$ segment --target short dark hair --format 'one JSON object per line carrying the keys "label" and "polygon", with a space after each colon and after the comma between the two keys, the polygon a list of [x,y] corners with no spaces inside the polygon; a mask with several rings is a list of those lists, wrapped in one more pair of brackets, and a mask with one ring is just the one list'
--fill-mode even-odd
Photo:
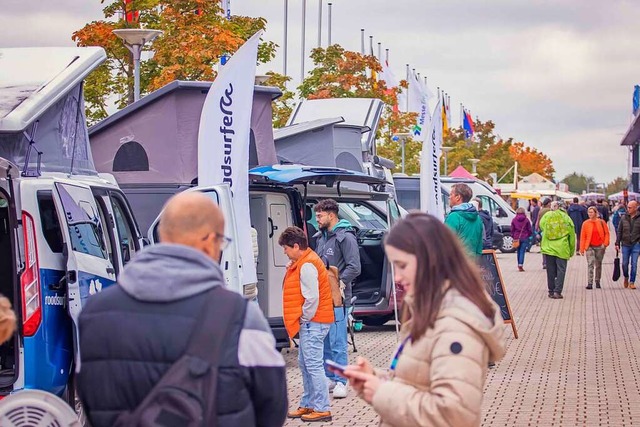
{"label": "short dark hair", "polygon": [[326,199],[319,201],[314,207],[314,211],[317,212],[331,212],[337,215],[338,215],[339,210],[339,206],[337,202],[335,200],[331,199]]}
{"label": "short dark hair", "polygon": [[576,197],[573,198],[573,203],[578,203],[579,201],[580,200]]}
{"label": "short dark hair", "polygon": [[538,199],[534,197],[534,198],[531,199],[531,201],[535,204],[539,203],[538,202]]}
{"label": "short dark hair", "polygon": [[466,184],[462,183],[457,183],[459,184],[454,184],[452,187],[452,193],[453,191],[461,197],[463,202],[467,203],[472,199],[473,195],[473,193],[470,187]]}
{"label": "short dark hair", "polygon": [[603,199],[599,198],[598,200],[597,198],[597,203],[603,203]]}
{"label": "short dark hair", "polygon": [[286,246],[293,247],[296,243],[302,251],[308,249],[308,242],[307,237],[304,231],[298,227],[292,226],[285,229],[280,235],[277,243],[281,246]]}
{"label": "short dark hair", "polygon": [[478,210],[481,210],[483,207],[482,201],[479,197],[477,197],[473,199],[475,200],[473,201],[476,201],[478,205]]}
{"label": "short dark hair", "polygon": [[547,206],[551,204],[551,199],[549,198],[545,198],[542,202],[543,206]]}

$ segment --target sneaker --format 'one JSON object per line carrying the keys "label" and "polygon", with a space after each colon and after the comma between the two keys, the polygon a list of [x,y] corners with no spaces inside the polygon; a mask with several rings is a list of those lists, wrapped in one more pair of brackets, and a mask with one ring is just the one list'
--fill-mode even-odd
{"label": "sneaker", "polygon": [[600,283],[596,283],[595,287],[598,289],[602,288],[601,287],[601,284]]}
{"label": "sneaker", "polygon": [[310,414],[314,412],[312,408],[308,408],[300,407],[297,410],[288,412],[287,417],[293,419],[300,418],[307,414]]}
{"label": "sneaker", "polygon": [[556,299],[563,299],[563,298],[562,294],[558,293],[554,293],[554,294],[553,298]]}
{"label": "sneaker", "polygon": [[326,378],[327,382],[327,384],[329,392],[332,392],[334,389],[337,383],[337,382],[330,379],[331,378]]}
{"label": "sneaker", "polygon": [[554,294],[553,292],[549,292],[548,295],[549,298],[554,298]]}
{"label": "sneaker", "polygon": [[524,272],[524,270],[522,266],[518,266],[518,271],[520,272]]}
{"label": "sneaker", "polygon": [[346,397],[348,392],[347,385],[340,382],[337,382],[334,389],[333,390],[333,397],[336,398],[344,398]]}
{"label": "sneaker", "polygon": [[305,414],[300,417],[302,421],[309,422],[325,422],[332,421],[331,411],[323,412],[318,412],[313,410],[309,413]]}
{"label": "sneaker", "polygon": [[629,289],[636,289],[636,287],[634,283],[632,282],[630,282],[629,285]]}
{"label": "sneaker", "polygon": [[[592,284],[588,284],[586,287],[587,291],[588,290],[594,289],[593,288]],[[598,286],[599,288],[599,285]]]}
{"label": "sneaker", "polygon": [[624,282],[623,284],[624,288],[627,288],[629,286],[629,282],[627,277],[624,278]]}

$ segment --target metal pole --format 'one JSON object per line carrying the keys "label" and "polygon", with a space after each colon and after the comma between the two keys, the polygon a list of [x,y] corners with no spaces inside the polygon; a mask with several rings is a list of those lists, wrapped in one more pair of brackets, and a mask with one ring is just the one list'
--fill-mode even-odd
{"label": "metal pole", "polygon": [[371,36],[373,35],[369,36],[370,40],[370,52],[369,52],[372,56],[374,55],[373,46],[373,36]]}
{"label": "metal pole", "polygon": [[378,58],[379,62],[382,62],[382,51],[381,44],[379,41],[378,46]]}
{"label": "metal pole", "polygon": [[301,82],[304,81],[305,73],[305,36],[306,30],[305,26],[306,20],[306,0],[302,0],[302,23],[301,27],[302,31],[301,36]]}
{"label": "metal pole", "polygon": [[361,54],[364,55],[365,53],[365,29],[361,29]]}
{"label": "metal pole", "polygon": [[319,0],[318,20],[318,47],[322,47],[322,36],[321,38],[322,32],[322,0]]}
{"label": "metal pole", "polygon": [[142,45],[135,44],[137,45],[132,45],[132,49],[134,65],[134,103],[140,99],[140,60]]}
{"label": "metal pole", "polygon": [[283,55],[283,73],[286,77],[287,73],[287,64],[288,42],[288,0],[284,0],[284,32]]}
{"label": "metal pole", "polygon": [[[409,88],[407,88],[406,105],[406,111],[409,112],[409,100],[410,92]],[[409,64],[406,64],[406,80],[408,84],[410,84],[409,77],[410,68]]]}
{"label": "metal pole", "polygon": [[448,174],[448,152],[446,151],[444,151],[444,175],[447,176]]}
{"label": "metal pole", "polygon": [[404,136],[402,139],[401,137],[402,145],[401,158],[402,168],[402,172],[404,175],[405,171],[405,147],[406,139]]}
{"label": "metal pole", "polygon": [[331,38],[332,34],[331,35],[332,23],[332,3],[328,3],[328,46],[331,46],[332,42]]}
{"label": "metal pole", "polygon": [[388,65],[389,57],[389,49],[387,49],[389,48],[385,49],[386,53],[385,57],[385,61]]}

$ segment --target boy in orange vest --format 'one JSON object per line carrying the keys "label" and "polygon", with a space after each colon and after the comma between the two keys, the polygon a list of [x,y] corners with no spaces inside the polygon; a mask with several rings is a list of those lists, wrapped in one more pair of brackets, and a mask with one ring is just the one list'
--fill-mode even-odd
{"label": "boy in orange vest", "polygon": [[298,410],[288,412],[288,418],[299,418],[308,422],[319,421],[326,422],[332,420],[329,402],[329,393],[325,378],[323,359],[324,340],[334,319],[334,315],[330,284],[326,267],[320,258],[308,245],[307,238],[303,230],[297,227],[287,227],[280,236],[278,242],[291,262],[288,266],[283,285],[283,314],[285,327],[291,339],[299,333],[299,364],[303,380],[303,393]]}

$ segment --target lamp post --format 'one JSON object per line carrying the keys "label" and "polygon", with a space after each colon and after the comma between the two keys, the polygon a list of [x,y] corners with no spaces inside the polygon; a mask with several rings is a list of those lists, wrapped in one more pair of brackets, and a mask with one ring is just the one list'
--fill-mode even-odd
{"label": "lamp post", "polygon": [[478,159],[469,159],[472,165],[472,175],[477,176],[477,164],[481,161]]}
{"label": "lamp post", "polygon": [[393,134],[392,139],[395,141],[400,141],[401,145],[401,170],[404,175],[405,171],[405,148],[406,142],[408,138],[412,137],[412,133],[396,133],[398,134]]}
{"label": "lamp post", "polygon": [[130,50],[133,56],[134,66],[134,102],[140,100],[140,58],[143,47],[146,43],[152,41],[164,32],[160,30],[140,29],[117,29],[112,32],[124,42],[125,47]]}
{"label": "lamp post", "polygon": [[444,176],[448,176],[448,153],[453,150],[453,147],[444,147],[443,145],[442,150],[444,154]]}

